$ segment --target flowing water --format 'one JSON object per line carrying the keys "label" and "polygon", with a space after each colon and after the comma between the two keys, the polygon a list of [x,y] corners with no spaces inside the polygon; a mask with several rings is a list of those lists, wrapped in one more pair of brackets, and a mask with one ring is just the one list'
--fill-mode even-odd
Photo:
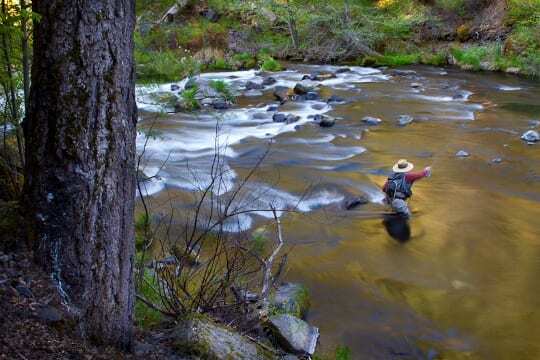
{"label": "flowing water", "polygon": [[[347,101],[329,104],[322,101],[290,102],[278,110],[299,115],[301,120],[294,124],[273,123],[267,107],[273,102],[271,85],[260,94],[252,92],[240,97],[235,108],[222,112],[191,115],[171,113],[157,118],[152,112],[168,108],[155,100],[157,91],[170,91],[170,83],[157,88],[138,88],[138,100],[143,124],[154,120],[160,135],[147,142],[145,174],[160,172],[145,188],[153,205],[170,197],[171,192],[182,195],[209,181],[209,166],[215,146],[216,120],[220,121],[220,142],[229,145],[223,149],[228,172],[216,194],[224,194],[242,178],[271,140],[273,146],[261,169],[272,175],[272,180],[257,179],[255,201],[280,207],[298,205],[298,212],[283,215],[285,240],[293,247],[285,280],[303,282],[310,290],[312,307],[307,320],[321,328],[320,346],[324,350],[340,345],[349,346],[355,359],[433,358],[458,359],[531,359],[540,357],[540,144],[528,144],[519,138],[523,132],[539,126],[540,114],[540,83],[509,76],[426,67],[410,68],[403,72],[352,67],[353,72],[340,73],[337,78],[317,83],[323,98],[336,94]],[[395,160],[405,157],[419,169],[431,164],[434,176],[416,183],[410,204],[415,215],[406,223],[376,215],[386,209],[379,189]],[[291,65],[288,71],[274,74],[278,85],[294,86],[306,73],[339,68]],[[241,93],[246,80],[263,81],[254,71],[203,75],[224,80]],[[364,194],[371,202],[353,211],[342,210],[342,201],[353,194]],[[324,113],[339,118],[332,128],[321,128],[307,116]],[[231,231],[254,228],[264,213],[240,218]],[[366,115],[383,119],[379,126],[367,126],[360,121]],[[411,124],[401,127],[396,124],[400,114],[415,117]],[[466,159],[454,156],[461,149],[471,154]],[[142,150],[144,136],[140,136],[137,143]]]}

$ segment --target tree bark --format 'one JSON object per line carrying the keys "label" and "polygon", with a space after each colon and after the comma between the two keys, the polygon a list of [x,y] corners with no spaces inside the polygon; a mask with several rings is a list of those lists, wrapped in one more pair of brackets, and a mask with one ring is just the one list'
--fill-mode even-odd
{"label": "tree bark", "polygon": [[56,282],[58,290],[69,309],[79,317],[81,336],[99,342],[129,349],[132,341],[134,229],[136,107],[134,97],[133,35],[135,21],[135,0],[37,0],[32,3],[33,11],[41,15],[41,19],[34,25],[34,50],[29,114],[25,125],[26,151],[25,198],[30,222],[29,235],[35,246],[36,261],[48,271]]}

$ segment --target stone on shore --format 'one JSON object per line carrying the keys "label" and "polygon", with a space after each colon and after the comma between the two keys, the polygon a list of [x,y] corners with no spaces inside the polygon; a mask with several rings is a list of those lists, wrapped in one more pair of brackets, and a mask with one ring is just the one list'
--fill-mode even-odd
{"label": "stone on shore", "polygon": [[265,348],[232,330],[224,326],[217,324],[211,320],[202,316],[193,316],[192,318],[181,321],[179,325],[174,329],[172,334],[177,351],[182,355],[205,359],[215,359],[219,360],[232,359],[259,359],[263,360],[272,359],[279,359],[278,355]]}
{"label": "stone on shore", "polygon": [[268,328],[280,346],[285,350],[298,355],[312,355],[315,351],[319,335],[319,329],[296,317],[288,314],[283,314],[279,315],[270,316],[270,317],[267,323]]}

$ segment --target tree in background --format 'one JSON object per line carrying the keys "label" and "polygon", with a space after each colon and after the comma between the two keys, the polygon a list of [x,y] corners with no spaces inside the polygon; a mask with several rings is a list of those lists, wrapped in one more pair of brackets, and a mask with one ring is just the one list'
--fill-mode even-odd
{"label": "tree in background", "polygon": [[29,224],[29,237],[35,245],[36,261],[51,274],[65,303],[79,322],[82,337],[128,349],[132,341],[134,226],[136,106],[134,96],[133,35],[135,23],[135,0],[97,0],[73,1],[47,0],[33,3],[33,10],[42,17],[35,27],[30,104],[25,129],[26,151],[25,185],[24,190]]}

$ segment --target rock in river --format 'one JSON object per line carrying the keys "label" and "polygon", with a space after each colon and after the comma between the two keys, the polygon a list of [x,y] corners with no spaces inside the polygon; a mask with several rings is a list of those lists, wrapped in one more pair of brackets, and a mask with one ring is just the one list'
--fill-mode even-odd
{"label": "rock in river", "polygon": [[276,86],[273,93],[274,97],[282,103],[286,102],[288,100],[289,96],[290,89],[288,87],[282,86]]}
{"label": "rock in river", "polygon": [[267,324],[270,331],[280,345],[287,351],[300,355],[312,355],[315,351],[319,335],[319,329],[294,316],[287,314],[283,314],[279,315],[275,315],[270,317]]}
{"label": "rock in river", "polygon": [[304,95],[311,91],[312,88],[302,83],[297,83],[294,88],[294,93],[298,95]]}
{"label": "rock in river", "polygon": [[269,86],[274,84],[278,81],[275,78],[270,76],[265,78],[262,83],[263,86]]}
{"label": "rock in river", "polygon": [[275,113],[272,118],[273,121],[278,123],[285,122],[287,118],[287,115],[282,113]]}
{"label": "rock in river", "polygon": [[370,126],[377,125],[378,125],[383,121],[379,118],[369,116],[365,116],[367,117],[362,118],[362,122],[366,123],[368,125],[372,125]]}
{"label": "rock in river", "polygon": [[345,101],[345,99],[341,97],[336,95],[332,95],[327,99],[327,103],[344,103]]}
{"label": "rock in river", "polygon": [[470,152],[469,154],[468,152],[464,150],[460,150],[455,154],[457,158],[458,157],[462,157],[460,158],[468,157],[470,156]]}
{"label": "rock in river", "polygon": [[257,83],[253,81],[248,81],[245,85],[245,89],[248,90],[260,90],[264,88],[265,87],[261,84]]}
{"label": "rock in river", "polygon": [[536,142],[540,141],[540,135],[537,131],[533,130],[526,131],[521,137],[522,140],[529,142]]}
{"label": "rock in river", "polygon": [[352,197],[354,198],[349,198],[344,201],[343,205],[346,210],[351,210],[359,206],[364,205],[369,203],[369,199],[367,197],[362,195],[363,196]]}
{"label": "rock in river", "polygon": [[322,115],[320,121],[318,122],[320,127],[331,127],[335,125],[336,119],[332,117],[324,115]]}
{"label": "rock in river", "polygon": [[400,115],[398,119],[398,125],[401,126],[405,126],[413,122],[414,118],[412,116],[408,115]]}

